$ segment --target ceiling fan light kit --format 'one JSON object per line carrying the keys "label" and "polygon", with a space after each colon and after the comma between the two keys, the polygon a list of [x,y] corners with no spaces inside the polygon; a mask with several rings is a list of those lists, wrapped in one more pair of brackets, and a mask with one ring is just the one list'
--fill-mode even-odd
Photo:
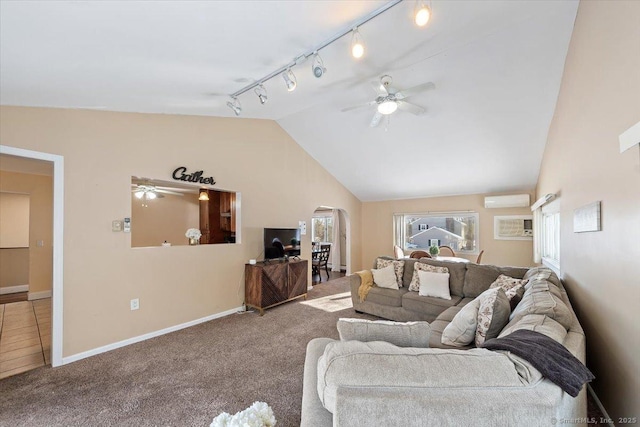
{"label": "ceiling fan light kit", "polygon": [[[278,75],[282,75],[288,91],[293,92],[298,84],[291,68],[304,62],[310,57],[314,56],[311,70],[316,79],[322,77],[326,71],[324,64],[318,53],[322,49],[330,45],[347,34],[352,33],[352,38],[350,46],[351,54],[354,58],[358,59],[364,56],[365,48],[362,37],[358,28],[403,1],[401,0],[392,0],[356,21],[349,27],[339,32],[304,54],[297,56],[293,61],[229,95],[232,101],[226,103],[238,117],[243,110],[237,97],[255,88],[255,92],[259,99],[260,103],[264,105],[267,101],[266,90],[258,92],[258,87],[264,88],[263,84]],[[432,10],[430,6],[426,6],[425,2],[418,0],[414,10],[414,22],[421,27],[425,26],[431,18]],[[384,107],[385,111],[392,108],[391,114],[398,107],[397,102],[395,106]]]}

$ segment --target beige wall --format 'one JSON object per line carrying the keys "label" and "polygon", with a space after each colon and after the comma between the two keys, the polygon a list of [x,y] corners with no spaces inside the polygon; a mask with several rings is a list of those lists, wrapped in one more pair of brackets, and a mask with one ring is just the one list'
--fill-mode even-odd
{"label": "beige wall", "polygon": [[29,246],[29,207],[30,203],[28,194],[23,194],[4,192],[0,192],[0,248],[24,248]]}
{"label": "beige wall", "polygon": [[[538,194],[559,193],[561,204],[561,273],[587,336],[587,363],[597,377],[592,386],[617,425],[619,417],[635,417],[640,416],[640,301],[640,276],[637,265],[640,255],[640,159],[638,145],[623,153],[619,152],[618,135],[640,120],[640,2],[626,1],[582,1],[580,5],[567,59],[556,111],[551,125],[537,189]],[[573,210],[595,201],[602,201],[602,232],[572,233]]]}
{"label": "beige wall", "polygon": [[[25,263],[25,256],[29,264],[28,281],[20,284],[29,284],[29,292],[40,292],[52,290],[52,267],[53,207],[53,195],[52,178],[48,176],[18,173],[14,172],[0,171],[0,191],[12,192],[29,194],[30,198],[29,221],[29,245],[28,254],[12,254],[22,258],[16,262]],[[2,270],[6,268],[4,254],[2,260]],[[3,115],[2,120],[2,129],[4,130],[5,124]],[[43,241],[43,246],[36,245],[39,240]],[[7,141],[3,136],[0,141]],[[24,273],[16,273],[24,277]],[[16,263],[11,267],[17,267]]]}
{"label": "beige wall", "polygon": [[[102,112],[77,110],[1,107],[0,112],[0,140],[2,144],[64,156],[65,191],[64,196],[64,356],[70,355],[235,308],[242,304],[244,263],[263,252],[263,227],[297,227],[299,219],[309,223],[314,210],[321,204],[346,209],[352,220],[352,269],[359,269],[361,235],[359,222],[361,203],[300,147],[274,121],[260,120]],[[218,189],[241,192],[241,244],[158,247],[131,249],[130,234],[111,232],[111,222],[131,215],[131,175],[171,181],[172,170],[183,165],[214,177]],[[264,177],[272,176],[274,164],[297,165],[278,172],[278,186]],[[302,258],[310,259],[311,244],[308,233],[302,240]],[[140,298],[140,310],[130,311],[129,300]]]}
{"label": "beige wall", "polygon": [[132,209],[131,222],[132,220],[131,243],[133,247],[161,246],[164,241],[176,245],[188,245],[188,238],[184,235],[189,228],[200,228],[198,194],[184,194],[183,196],[164,194],[162,198],[157,198],[153,200],[141,200],[132,195],[131,201]]}
{"label": "beige wall", "polygon": [[0,288],[5,288],[29,284],[29,248],[0,248]]}
{"label": "beige wall", "polygon": [[[484,209],[484,195],[466,195],[460,196],[440,197],[398,200],[378,202],[364,202],[362,210],[363,252],[362,265],[370,266],[377,255],[393,255],[393,213],[400,213],[443,212],[450,211],[473,211],[479,213],[480,221],[479,249],[485,251],[481,263],[500,265],[523,266],[529,266],[533,264],[532,241],[494,240],[493,235],[494,215],[531,215],[530,208],[524,208]],[[478,255],[462,256],[474,261]],[[516,192],[521,195],[528,192]]]}

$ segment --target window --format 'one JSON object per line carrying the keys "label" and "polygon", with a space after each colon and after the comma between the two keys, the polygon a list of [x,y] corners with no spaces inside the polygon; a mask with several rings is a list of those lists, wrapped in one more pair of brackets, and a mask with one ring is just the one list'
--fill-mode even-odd
{"label": "window", "polygon": [[394,214],[394,243],[406,250],[428,250],[430,245],[449,246],[457,253],[470,254],[477,254],[479,245],[479,215],[473,212],[468,213],[408,214]]}
{"label": "window", "polygon": [[333,223],[332,216],[314,216],[312,219],[312,230],[313,242],[325,242],[332,243],[333,233]]}
{"label": "window", "polygon": [[560,268],[560,205],[558,199],[542,208],[540,246],[540,253],[543,264],[553,269],[558,273]]}

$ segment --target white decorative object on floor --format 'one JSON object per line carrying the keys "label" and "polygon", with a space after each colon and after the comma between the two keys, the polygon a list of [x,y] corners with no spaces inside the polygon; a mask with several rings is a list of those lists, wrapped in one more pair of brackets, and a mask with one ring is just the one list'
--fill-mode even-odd
{"label": "white decorative object on floor", "polygon": [[270,406],[264,402],[254,402],[250,407],[232,416],[225,412],[222,413],[213,419],[210,427],[271,427],[275,426],[277,422]]}

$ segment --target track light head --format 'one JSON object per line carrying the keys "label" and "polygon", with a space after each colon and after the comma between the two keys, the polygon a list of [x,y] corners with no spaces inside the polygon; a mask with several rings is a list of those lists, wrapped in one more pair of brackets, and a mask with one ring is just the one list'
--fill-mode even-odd
{"label": "track light head", "polygon": [[414,14],[414,18],[416,25],[422,27],[426,25],[429,21],[431,16],[431,8],[424,3],[425,2],[420,0],[416,2],[416,6]]}
{"label": "track light head", "polygon": [[326,71],[326,69],[323,64],[323,62],[321,58],[317,52],[314,55],[314,60],[312,64],[312,71],[315,77],[318,78],[322,77]]}
{"label": "track light head", "polygon": [[353,57],[357,59],[361,58],[364,54],[364,46],[362,38],[359,32],[357,27],[353,29],[351,47],[351,52]]}
{"label": "track light head", "polygon": [[267,102],[268,98],[266,89],[265,88],[261,83],[259,86],[255,88],[254,92],[258,97],[261,104],[263,105]]}
{"label": "track light head", "polygon": [[227,102],[227,106],[232,109],[236,116],[238,116],[241,114],[242,110],[242,108],[238,99],[237,98],[233,98],[233,102]]}
{"label": "track light head", "polygon": [[287,87],[287,89],[290,93],[296,89],[297,83],[296,78],[291,69],[287,69],[282,75]]}

